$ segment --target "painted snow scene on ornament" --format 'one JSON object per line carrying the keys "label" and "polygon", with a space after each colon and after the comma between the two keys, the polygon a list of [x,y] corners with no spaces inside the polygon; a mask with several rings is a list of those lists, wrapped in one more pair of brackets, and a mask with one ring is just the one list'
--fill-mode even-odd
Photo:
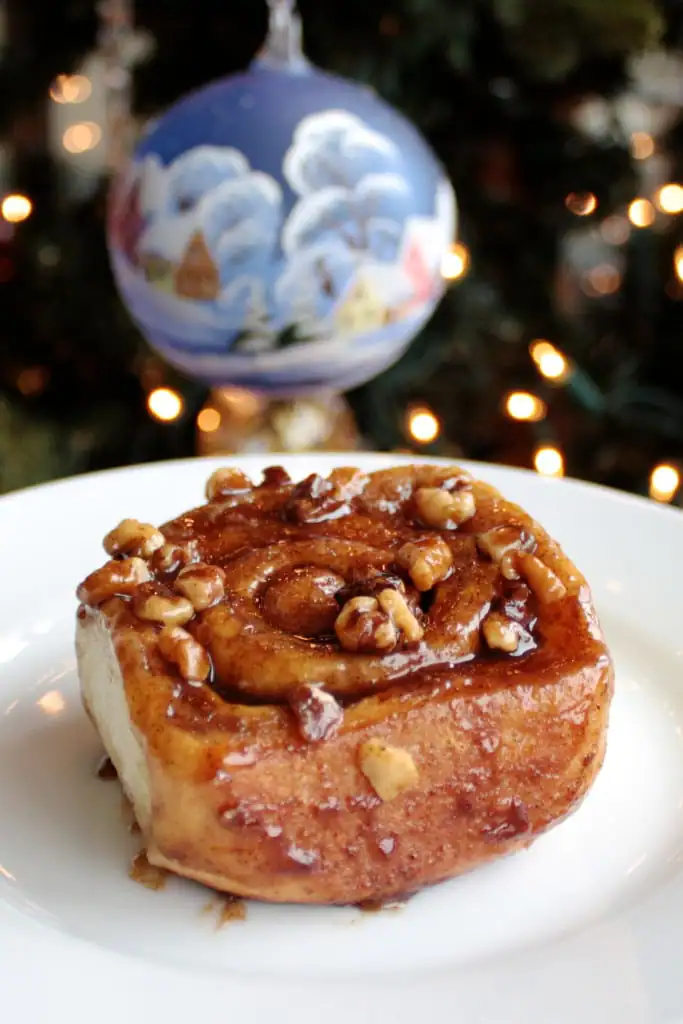
{"label": "painted snow scene on ornament", "polygon": [[414,215],[418,205],[396,144],[345,110],[328,110],[304,117],[297,125],[282,164],[282,180],[253,167],[242,152],[227,146],[199,145],[165,164],[152,152],[133,163],[114,200],[110,222],[110,242],[116,276],[130,310],[153,345],[178,368],[214,384],[230,381],[270,392],[300,392],[328,386],[345,389],[370,378],[396,360],[432,312],[442,292],[441,263],[455,230],[455,202],[451,186],[443,177],[436,185],[431,215]]}

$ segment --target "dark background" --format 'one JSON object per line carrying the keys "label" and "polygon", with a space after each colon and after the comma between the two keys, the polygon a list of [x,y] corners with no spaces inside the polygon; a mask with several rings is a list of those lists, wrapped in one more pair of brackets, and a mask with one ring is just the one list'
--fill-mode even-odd
{"label": "dark background", "polygon": [[[416,448],[406,425],[406,408],[421,402],[439,417],[441,432],[427,452],[531,466],[539,443],[559,449],[568,474],[647,494],[654,466],[683,457],[683,291],[676,271],[675,250],[683,241],[683,215],[656,210],[660,186],[683,179],[679,46],[683,37],[683,4],[678,0],[383,0],[301,0],[307,53],[314,63],[372,85],[421,129],[449,171],[457,193],[468,266],[425,331],[396,366],[349,397],[367,446],[385,449]],[[34,205],[30,217],[17,225],[0,220],[0,491],[83,470],[190,454],[197,450],[196,417],[208,397],[201,385],[180,378],[148,351],[115,292],[103,241],[107,175],[80,189],[69,186],[49,134],[50,88],[57,75],[76,72],[85,55],[102,43],[95,3],[80,0],[46,5],[42,0],[11,0],[5,4],[0,59],[0,192],[26,194]],[[151,42],[151,51],[133,67],[133,115],[136,128],[192,88],[247,65],[266,31],[266,5],[255,0],[137,0],[134,20]],[[543,379],[530,356],[529,345],[546,338],[566,356],[571,371],[560,386]],[[527,390],[545,401],[548,413],[536,423],[516,422],[506,413],[505,396],[512,389]],[[184,397],[184,413],[170,424],[154,420],[145,404],[150,390],[166,384]],[[654,223],[639,228],[628,221],[629,203],[638,196],[653,202]],[[626,237],[606,250],[601,227],[606,219]],[[633,57],[648,48],[657,56],[638,71]],[[652,156],[637,160],[643,135],[652,140]]]}

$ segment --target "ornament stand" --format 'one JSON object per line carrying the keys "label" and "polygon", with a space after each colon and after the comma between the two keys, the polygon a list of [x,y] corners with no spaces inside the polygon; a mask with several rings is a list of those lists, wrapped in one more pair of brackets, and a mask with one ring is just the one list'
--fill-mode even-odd
{"label": "ornament stand", "polygon": [[223,387],[213,389],[204,407],[197,417],[197,455],[216,456],[241,453],[250,454],[274,452],[352,451],[360,448],[360,440],[352,411],[344,398],[334,393],[288,400],[271,399],[239,388]]}

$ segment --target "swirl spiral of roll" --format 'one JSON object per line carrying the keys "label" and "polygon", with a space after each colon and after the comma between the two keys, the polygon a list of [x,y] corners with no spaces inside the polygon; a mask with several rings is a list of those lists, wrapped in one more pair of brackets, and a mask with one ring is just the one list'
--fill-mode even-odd
{"label": "swirl spiral of roll", "polygon": [[[578,802],[601,763],[606,710],[612,671],[585,581],[536,521],[458,466],[412,465],[366,473],[347,467],[294,482],[281,467],[270,467],[256,483],[235,468],[216,471],[207,484],[207,503],[160,528],[126,519],[104,539],[112,559],[79,587],[82,629],[94,618],[105,623],[122,675],[133,730],[143,738],[156,804],[136,810],[156,862],[223,889],[267,898],[336,903],[390,896],[454,874],[496,854],[491,846],[523,844]],[[541,762],[555,777],[555,795],[545,807],[538,798]],[[190,855],[178,840],[178,820],[191,821],[183,833]],[[433,828],[418,803],[429,798]],[[572,771],[577,776],[564,790],[557,780]]]}

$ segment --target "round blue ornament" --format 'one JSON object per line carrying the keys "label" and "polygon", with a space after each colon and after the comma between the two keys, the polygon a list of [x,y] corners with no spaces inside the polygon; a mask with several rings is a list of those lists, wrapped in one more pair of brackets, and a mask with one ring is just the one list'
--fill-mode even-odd
{"label": "round blue ornament", "polygon": [[216,82],[184,98],[155,123],[138,146],[129,167],[114,186],[109,219],[109,245],[115,276],[130,312],[153,347],[179,370],[213,385],[235,384],[269,394],[290,396],[325,389],[344,390],[372,378],[396,360],[429,317],[443,292],[442,260],[454,240],[456,213],[454,192],[441,166],[414,127],[372,92],[312,67],[298,47],[298,20],[287,0],[271,0],[271,31],[264,50],[244,73]]}

